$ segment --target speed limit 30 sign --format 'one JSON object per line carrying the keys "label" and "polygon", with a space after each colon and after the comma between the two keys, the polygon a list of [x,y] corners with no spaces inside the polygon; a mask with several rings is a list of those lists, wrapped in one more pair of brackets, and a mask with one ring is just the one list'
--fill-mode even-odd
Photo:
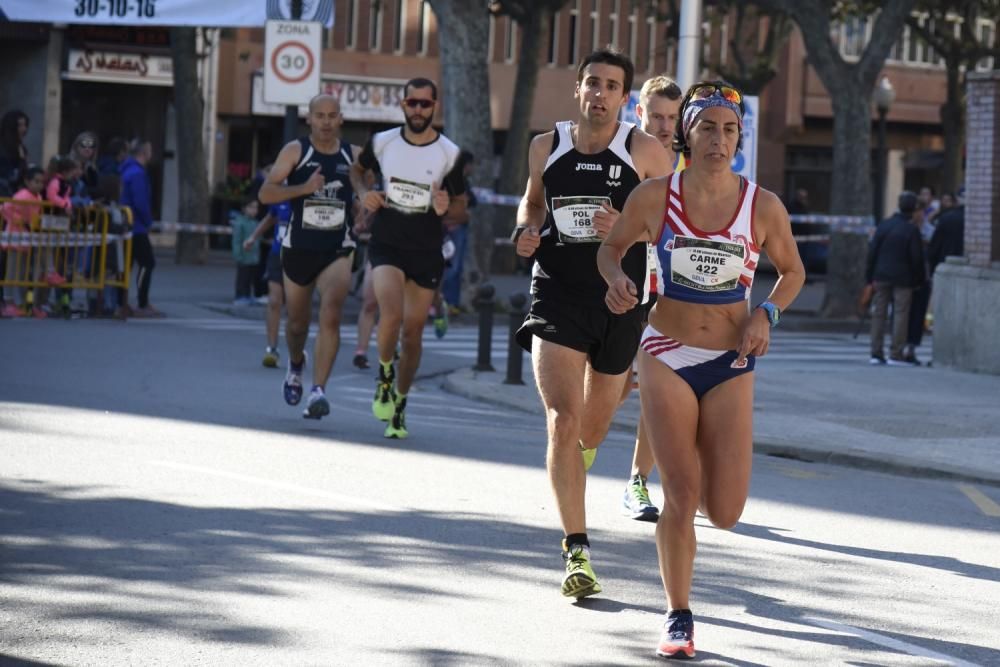
{"label": "speed limit 30 sign", "polygon": [[308,103],[320,90],[320,72],[322,32],[323,27],[320,23],[299,21],[272,21],[266,22],[266,29],[263,96],[267,103],[289,105],[300,105]]}

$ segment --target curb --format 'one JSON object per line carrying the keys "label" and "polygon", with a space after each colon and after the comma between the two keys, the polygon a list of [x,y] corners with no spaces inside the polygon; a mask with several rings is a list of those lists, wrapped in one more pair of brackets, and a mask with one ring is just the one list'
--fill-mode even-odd
{"label": "curb", "polygon": [[[856,450],[845,452],[835,452],[797,444],[768,442],[755,439],[753,445],[754,453],[812,463],[824,463],[843,467],[867,470],[903,476],[964,481],[1000,487],[1000,477],[991,477],[978,470],[912,459],[902,456],[887,457]],[[514,400],[502,395],[488,397],[453,378],[459,373],[472,372],[475,379],[476,372],[462,369],[447,374],[441,383],[441,388],[448,393],[487,404],[498,405],[531,414],[539,414],[540,410],[526,408],[522,400]],[[620,419],[616,416],[612,421],[611,428],[617,431],[635,433],[635,424]]]}

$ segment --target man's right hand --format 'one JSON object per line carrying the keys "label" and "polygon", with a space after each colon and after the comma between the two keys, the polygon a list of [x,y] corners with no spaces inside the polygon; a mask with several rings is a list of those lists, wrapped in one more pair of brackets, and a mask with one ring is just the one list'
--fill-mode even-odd
{"label": "man's right hand", "polygon": [[366,210],[370,212],[375,212],[385,205],[385,196],[383,192],[374,190],[369,190],[365,195],[363,201],[363,205]]}
{"label": "man's right hand", "polygon": [[610,311],[615,314],[622,314],[628,312],[638,304],[637,291],[635,284],[627,276],[623,275],[611,283],[610,282],[605,300]]}
{"label": "man's right hand", "polygon": [[516,251],[517,255],[525,258],[533,256],[540,244],[540,235],[536,228],[529,226],[518,237],[516,245]]}
{"label": "man's right hand", "polygon": [[323,188],[326,182],[325,178],[321,172],[321,167],[317,167],[304,186],[307,190],[307,194],[311,194]]}

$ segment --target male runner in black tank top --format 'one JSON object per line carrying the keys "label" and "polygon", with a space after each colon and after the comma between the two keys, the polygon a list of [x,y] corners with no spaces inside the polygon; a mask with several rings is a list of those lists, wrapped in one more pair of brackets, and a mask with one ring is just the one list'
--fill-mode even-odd
{"label": "male runner in black tank top", "polygon": [[303,394],[302,376],[306,360],[305,349],[311,317],[312,292],[315,287],[320,293],[319,331],[314,352],[313,385],[303,417],[318,419],[328,414],[330,407],[324,390],[339,349],[341,312],[350,284],[353,247],[351,208],[353,196],[349,173],[351,164],[356,161],[359,148],[341,143],[340,132],[343,121],[338,100],[329,95],[318,95],[310,101],[307,122],[311,129],[309,137],[290,142],[281,151],[258,196],[263,204],[291,201],[293,212],[281,251],[287,312],[285,337],[288,348],[289,364],[283,387],[285,401],[292,406],[299,403]]}
{"label": "male runner in black tank top", "polygon": [[[641,318],[639,310],[616,316],[607,309],[596,264],[597,247],[616,222],[629,192],[643,179],[667,175],[671,167],[658,140],[617,120],[631,88],[634,68],[630,60],[619,52],[603,49],[587,56],[578,67],[575,96],[580,103],[577,123],[561,123],[551,132],[535,137],[529,150],[529,181],[517,214],[517,253],[524,257],[537,255],[532,284],[533,301],[527,319],[518,334],[519,343],[531,350],[535,379],[546,411],[548,432],[547,464],[565,536],[563,546],[566,572],[562,585],[563,596],[581,598],[602,591],[591,566],[585,518],[585,473],[609,427],[639,343]],[[644,244],[636,244],[625,261],[640,285],[646,268]]]}
{"label": "male runner in black tank top", "polygon": [[[464,180],[458,160],[459,148],[433,128],[432,121],[437,99],[436,85],[428,79],[413,79],[404,86],[405,96],[401,103],[406,121],[404,126],[378,133],[366,145],[352,171],[354,187],[366,209],[374,213],[369,250],[375,292],[380,314],[377,336],[379,367],[372,409],[375,417],[387,423],[384,435],[389,438],[405,438],[408,434],[404,418],[407,396],[420,361],[423,331],[429,309],[444,271],[442,218],[446,213],[458,217],[464,209]],[[383,188],[378,191],[366,187],[365,178],[369,171],[378,171]],[[392,362],[401,330],[402,337],[398,376]]]}

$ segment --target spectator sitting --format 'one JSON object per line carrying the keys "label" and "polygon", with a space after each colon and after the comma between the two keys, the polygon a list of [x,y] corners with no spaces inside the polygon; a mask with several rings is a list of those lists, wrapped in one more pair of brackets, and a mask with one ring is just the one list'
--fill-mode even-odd
{"label": "spectator sitting", "polygon": [[[232,211],[230,215],[230,223],[232,227],[232,252],[236,265],[235,299],[233,305],[251,305],[255,303],[253,296],[253,285],[256,274],[259,255],[260,241],[253,236],[258,223],[256,219],[259,211],[258,203],[255,196],[247,198],[240,211]],[[243,241],[254,239],[247,247]]]}

